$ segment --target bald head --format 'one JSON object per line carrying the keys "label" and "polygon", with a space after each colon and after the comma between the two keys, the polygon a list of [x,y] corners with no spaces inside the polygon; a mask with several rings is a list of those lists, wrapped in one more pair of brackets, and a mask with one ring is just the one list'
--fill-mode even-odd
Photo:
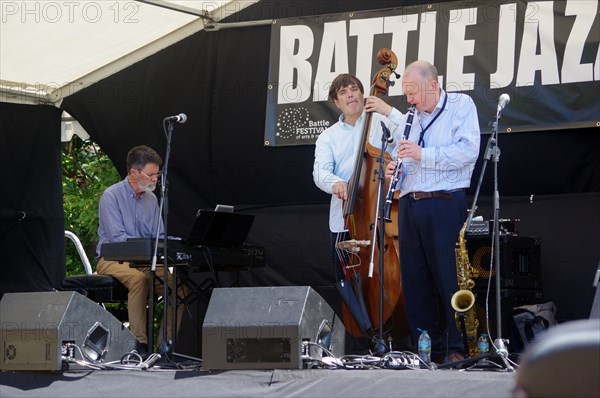
{"label": "bald head", "polygon": [[426,61],[421,60],[417,60],[410,64],[405,68],[404,74],[417,74],[424,80],[433,80],[438,81],[438,73],[436,67],[432,64]]}
{"label": "bald head", "polygon": [[418,111],[425,112],[432,112],[440,98],[441,92],[438,81],[438,73],[436,67],[427,61],[419,60],[410,64],[405,68],[402,80],[403,91],[406,96],[409,103],[415,106]]}

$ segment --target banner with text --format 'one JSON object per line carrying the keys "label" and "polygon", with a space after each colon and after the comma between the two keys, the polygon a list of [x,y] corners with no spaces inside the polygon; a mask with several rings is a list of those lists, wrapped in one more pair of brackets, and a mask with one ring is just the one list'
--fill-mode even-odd
{"label": "banner with text", "polygon": [[[269,84],[265,129],[265,145],[272,146],[313,144],[322,131],[336,122],[340,113],[328,98],[328,88],[339,73],[352,73],[362,80],[367,96],[373,75],[383,67],[376,62],[376,54],[382,48],[390,48],[398,58],[397,72],[401,75],[406,65],[417,59],[429,60],[437,67],[442,87],[449,92],[464,92],[472,97],[477,107],[482,132],[490,132],[495,117],[499,96],[504,93],[510,95],[510,102],[503,111],[499,127],[499,132],[532,131],[600,126],[600,23],[598,14],[599,0],[534,1],[515,0],[511,1],[460,1],[340,14],[332,14],[273,21],[271,36]],[[399,79],[388,90],[387,102],[404,112],[408,107]]]}

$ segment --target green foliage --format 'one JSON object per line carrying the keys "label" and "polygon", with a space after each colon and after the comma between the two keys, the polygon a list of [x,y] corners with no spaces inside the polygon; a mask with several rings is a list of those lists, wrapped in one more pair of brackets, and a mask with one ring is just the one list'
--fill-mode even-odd
{"label": "green foliage", "polygon": [[[63,194],[65,225],[65,229],[75,233],[79,238],[91,263],[95,266],[98,220],[98,205],[101,194],[109,186],[119,181],[121,178],[113,164],[106,154],[102,152],[98,146],[89,140],[83,141],[75,135],[69,143],[63,143],[62,154],[63,186]],[[80,274],[84,272],[81,260],[74,246],[70,241],[66,240],[66,267],[67,275]]]}

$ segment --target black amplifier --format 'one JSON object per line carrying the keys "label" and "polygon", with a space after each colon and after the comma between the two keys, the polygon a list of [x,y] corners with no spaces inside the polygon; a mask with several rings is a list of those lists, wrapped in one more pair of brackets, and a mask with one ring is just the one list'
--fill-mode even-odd
{"label": "black amplifier", "polygon": [[468,231],[466,232],[470,236],[474,236],[489,235],[490,233],[490,222],[488,221],[472,221]]}
{"label": "black amplifier", "polygon": [[[500,235],[500,262],[501,288],[541,289],[541,266],[540,262],[541,252],[541,240],[532,237]],[[491,255],[491,247],[492,243],[491,236],[469,236],[467,240],[467,248],[470,262],[473,268],[473,273],[477,275],[472,278],[475,282],[477,287],[486,285],[491,272],[491,276],[495,285],[495,262]]]}
{"label": "black amplifier", "polygon": [[[473,220],[469,228],[466,232],[468,236],[490,236],[494,227],[493,220]],[[521,219],[499,219],[499,229],[500,235],[505,236],[518,236],[519,234],[517,230],[517,224]]]}

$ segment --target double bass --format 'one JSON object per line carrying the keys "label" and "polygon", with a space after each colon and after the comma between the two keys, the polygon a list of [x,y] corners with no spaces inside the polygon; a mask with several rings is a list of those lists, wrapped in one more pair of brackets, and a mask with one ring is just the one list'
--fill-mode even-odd
{"label": "double bass", "polygon": [[[336,249],[344,274],[344,280],[337,283],[337,287],[343,299],[343,321],[347,332],[354,337],[368,337],[385,328],[388,335],[406,335],[408,330],[402,289],[397,232],[397,223],[388,224],[382,241],[379,228],[385,228],[378,223],[377,214],[381,196],[379,172],[385,170],[385,166],[380,167],[381,149],[370,144],[369,139],[371,133],[372,113],[366,113],[361,135],[360,145],[355,158],[353,173],[348,185],[348,198],[343,204],[343,213],[346,232],[338,235]],[[390,49],[381,49],[377,55],[378,63],[383,66],[373,77],[369,95],[385,95],[390,84],[390,78],[397,65],[397,56]],[[397,215],[397,199],[391,213]],[[386,151],[384,161],[388,162],[392,159]],[[384,262],[380,273],[380,261]]]}

